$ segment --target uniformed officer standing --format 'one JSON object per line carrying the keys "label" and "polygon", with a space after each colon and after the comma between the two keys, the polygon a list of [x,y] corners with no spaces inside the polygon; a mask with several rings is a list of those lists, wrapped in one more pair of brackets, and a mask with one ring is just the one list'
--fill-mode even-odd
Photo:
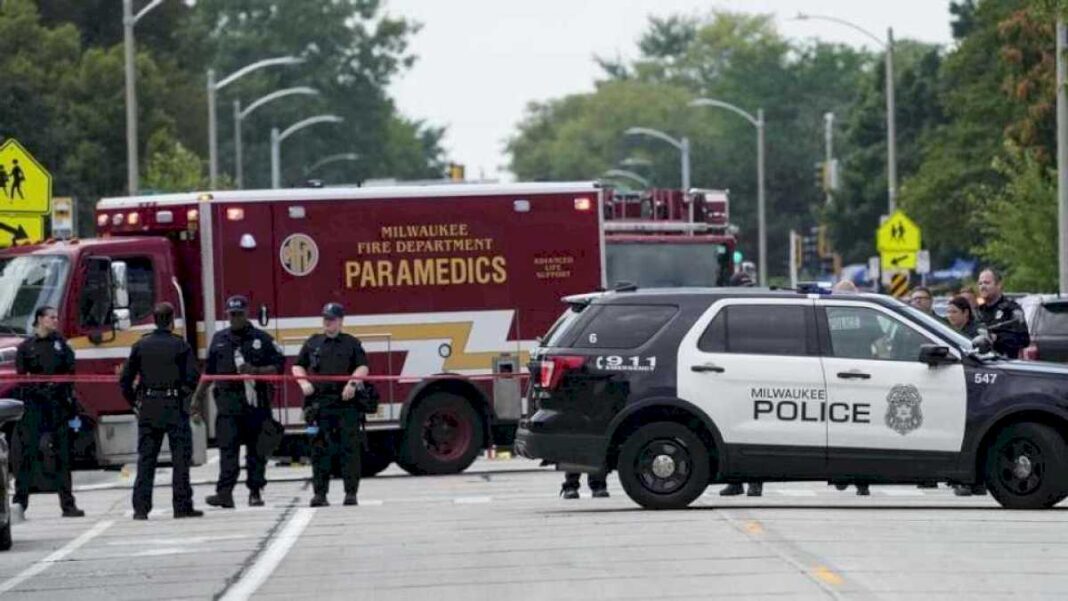
{"label": "uniformed officer standing", "polygon": [[[242,444],[246,446],[246,467],[250,506],[263,506],[261,492],[266,484],[265,471],[267,459],[259,454],[257,442],[264,425],[270,420],[273,386],[265,382],[247,382],[215,382],[213,395],[218,410],[215,425],[216,439],[220,452],[220,471],[215,494],[207,497],[207,505],[226,508],[234,508],[232,492],[239,475],[239,455]],[[249,301],[243,296],[231,296],[226,303],[231,326],[214,334],[204,370],[207,375],[228,374],[268,375],[281,373],[284,366],[284,355],[271,336],[250,323],[247,316]],[[198,386],[194,399],[195,415],[202,408],[209,384],[203,380]]]}
{"label": "uniformed officer standing", "polygon": [[[63,517],[83,517],[85,512],[77,508],[72,491],[70,455],[72,421],[76,418],[72,387],[71,383],[28,383],[20,387],[20,396],[24,403],[24,413],[15,430],[15,443],[19,451],[14,502],[16,515],[23,514],[28,504],[35,466],[54,464],[54,475],[58,490]],[[21,375],[54,375],[73,374],[75,370],[75,359],[73,351],[58,331],[58,318],[56,310],[49,306],[42,306],[34,312],[34,333],[18,346],[16,354],[16,372]]]}
{"label": "uniformed officer standing", "polygon": [[146,520],[151,510],[154,480],[158,456],[165,433],[169,441],[173,466],[172,485],[174,518],[202,517],[204,512],[194,509],[189,470],[192,457],[192,434],[190,425],[188,400],[195,389],[199,378],[192,349],[185,340],[173,333],[174,309],[170,303],[163,302],[156,305],[153,314],[156,330],[146,335],[133,345],[130,356],[123,369],[120,384],[124,396],[138,412],[138,469],[133,494],[134,520]]}
{"label": "uniformed officer standing", "polygon": [[981,272],[978,281],[980,297],[984,302],[978,307],[977,317],[982,327],[989,329],[995,351],[1010,358],[1018,358],[1021,350],[1030,344],[1030,337],[1023,310],[1018,303],[1002,295],[1002,280],[999,274],[992,269],[988,268]]}
{"label": "uniformed officer standing", "polygon": [[356,396],[363,391],[362,381],[369,373],[366,353],[358,339],[341,331],[343,325],[344,309],[339,303],[329,303],[323,307],[323,333],[314,335],[305,342],[292,369],[292,374],[300,379],[309,375],[348,375],[353,378],[347,382],[320,382],[298,381],[304,395],[304,414],[307,425],[319,428],[312,441],[313,483],[314,495],[309,505],[317,507],[330,505],[327,499],[332,461],[335,456],[339,457],[345,490],[344,505],[356,505],[360,474],[361,428],[362,414],[356,404]]}

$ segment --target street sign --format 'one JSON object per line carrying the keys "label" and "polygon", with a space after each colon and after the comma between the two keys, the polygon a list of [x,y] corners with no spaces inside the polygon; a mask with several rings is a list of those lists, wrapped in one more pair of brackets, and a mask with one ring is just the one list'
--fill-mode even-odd
{"label": "street sign", "polygon": [[880,257],[876,256],[873,256],[868,258],[868,280],[872,282],[878,281],[880,276]]}
{"label": "street sign", "polygon": [[74,209],[73,200],[69,197],[59,197],[54,199],[52,210],[51,237],[58,239],[68,239],[74,236]]}
{"label": "street sign", "polygon": [[907,295],[909,288],[909,278],[908,273],[899,272],[894,274],[891,279],[889,287],[889,291],[891,295],[897,298],[902,298]]}
{"label": "street sign", "polygon": [[52,195],[52,179],[50,173],[27,151],[15,139],[8,139],[0,148],[0,212],[46,215],[50,212]]}
{"label": "street sign", "polygon": [[0,248],[7,248],[16,243],[38,242],[44,239],[44,216],[21,213],[0,213]]}
{"label": "street sign", "polygon": [[876,234],[877,248],[880,253],[901,252],[915,252],[921,250],[921,230],[903,211],[897,210],[878,228]]}
{"label": "street sign", "polygon": [[885,269],[892,270],[900,270],[915,269],[917,262],[917,252],[883,252],[881,255],[881,262]]}
{"label": "street sign", "polygon": [[930,271],[930,254],[928,250],[921,250],[916,253],[916,272],[921,275],[927,275]]}

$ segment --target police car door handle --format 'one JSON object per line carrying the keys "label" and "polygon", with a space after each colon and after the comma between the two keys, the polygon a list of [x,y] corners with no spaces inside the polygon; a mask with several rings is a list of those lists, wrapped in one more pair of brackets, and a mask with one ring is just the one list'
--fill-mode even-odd
{"label": "police car door handle", "polygon": [[842,372],[838,372],[837,376],[841,379],[862,379],[866,380],[871,378],[870,374],[865,373],[857,370],[852,370],[850,371]]}
{"label": "police car door handle", "polygon": [[709,372],[722,373],[726,370],[722,367],[718,366],[714,364],[706,363],[707,364],[695,365],[691,366],[691,370],[694,372]]}

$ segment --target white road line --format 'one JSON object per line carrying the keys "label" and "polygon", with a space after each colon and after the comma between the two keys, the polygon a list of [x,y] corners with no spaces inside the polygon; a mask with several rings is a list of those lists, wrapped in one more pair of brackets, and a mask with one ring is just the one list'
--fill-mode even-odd
{"label": "white road line", "polygon": [[312,508],[300,508],[295,511],[294,515],[248,571],[226,593],[220,601],[243,601],[249,599],[270,576],[294,544],[315,515],[316,510]]}
{"label": "white road line", "polygon": [[781,490],[776,490],[770,491],[783,496],[796,497],[813,497],[817,496],[817,491],[800,489],[783,489]]}
{"label": "white road line", "polygon": [[454,498],[453,502],[456,504],[477,504],[490,503],[492,500],[492,498],[488,496],[474,496],[470,497],[462,497]]}
{"label": "white road line", "polygon": [[46,570],[52,565],[62,560],[69,555],[114,524],[113,520],[98,522],[91,528],[58,550],[49,555],[0,585],[0,594],[10,591],[25,581]]}

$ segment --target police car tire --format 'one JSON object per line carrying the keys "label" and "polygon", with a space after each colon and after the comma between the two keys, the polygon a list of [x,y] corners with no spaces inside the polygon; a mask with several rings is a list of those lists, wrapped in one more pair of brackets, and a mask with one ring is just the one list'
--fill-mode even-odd
{"label": "police car tire", "polygon": [[[1007,509],[1042,509],[1054,506],[1068,495],[1068,446],[1060,433],[1051,427],[1043,424],[1026,422],[1012,425],[999,432],[987,454],[986,463],[986,486],[997,502]],[[1037,462],[1032,467],[1039,477],[1031,486],[1014,478],[1006,458],[1018,449],[1031,449],[1038,452]]]}
{"label": "police car tire", "polygon": [[[413,475],[432,475],[453,474],[462,472],[470,466],[483,448],[483,431],[481,419],[478,413],[464,397],[450,393],[438,392],[420,401],[410,415],[404,432],[397,462],[401,468]],[[457,458],[446,461],[438,460],[424,447],[422,425],[433,412],[446,410],[458,419],[466,422],[471,429],[468,448]]]}
{"label": "police car tire", "polygon": [[[679,509],[687,507],[703,493],[708,486],[710,474],[709,450],[697,435],[687,427],[673,422],[657,422],[643,426],[628,437],[623,444],[617,464],[620,481],[625,491],[632,500],[647,509]],[[638,465],[659,444],[667,444],[672,450],[673,459],[687,463],[687,474],[681,486],[668,492],[656,492],[646,485],[654,476],[648,472],[648,465],[644,468]]]}

